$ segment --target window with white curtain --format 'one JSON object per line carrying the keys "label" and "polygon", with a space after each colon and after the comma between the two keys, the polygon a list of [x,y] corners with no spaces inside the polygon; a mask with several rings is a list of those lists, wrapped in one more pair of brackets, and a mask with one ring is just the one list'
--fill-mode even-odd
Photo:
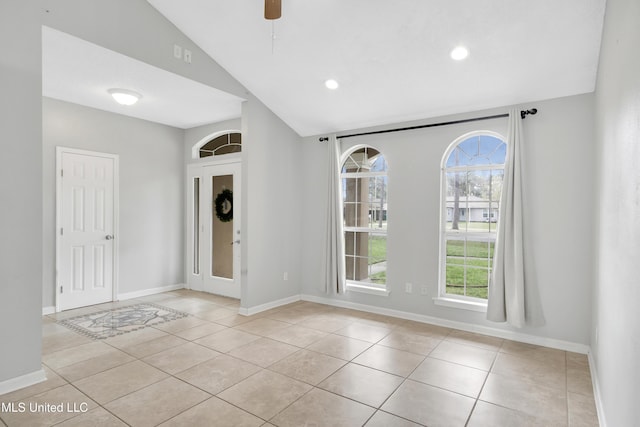
{"label": "window with white curtain", "polygon": [[341,175],[343,198],[343,214],[345,241],[345,264],[347,288],[354,290],[386,291],[387,255],[387,233],[388,211],[387,200],[388,194],[387,163],[382,153],[374,148],[368,146],[352,148],[346,155],[341,168]]}
{"label": "window with white curtain", "polygon": [[440,249],[440,297],[473,302],[486,302],[491,274],[496,236],[499,218],[498,214],[504,173],[504,166],[507,146],[502,137],[492,132],[474,132],[462,136],[453,142],[445,152],[442,161],[441,190]]}

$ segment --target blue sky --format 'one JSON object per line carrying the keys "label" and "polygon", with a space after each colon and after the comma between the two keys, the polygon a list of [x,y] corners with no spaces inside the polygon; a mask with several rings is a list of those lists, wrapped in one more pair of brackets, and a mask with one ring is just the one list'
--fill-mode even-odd
{"label": "blue sky", "polygon": [[446,167],[459,166],[465,166],[499,164],[504,163],[506,154],[506,144],[496,137],[485,135],[474,136],[459,143],[451,153],[446,163]]}

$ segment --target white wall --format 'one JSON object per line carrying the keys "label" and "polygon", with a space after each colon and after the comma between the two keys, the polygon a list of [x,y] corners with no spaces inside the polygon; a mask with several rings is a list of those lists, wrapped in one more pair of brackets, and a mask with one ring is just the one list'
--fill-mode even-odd
{"label": "white wall", "polygon": [[[243,106],[242,127],[243,138],[242,165],[243,199],[242,264],[242,307],[246,309],[289,297],[299,295],[301,282],[301,247],[303,239],[301,234],[302,214],[304,207],[302,180],[306,164],[301,151],[300,137],[252,95]],[[288,280],[284,280],[284,272],[288,272]]]}
{"label": "white wall", "polygon": [[184,245],[184,194],[183,131],[175,128],[44,97],[42,101],[43,121],[44,244],[43,306],[54,306],[55,291],[55,147],[60,146],[115,154],[119,155],[120,190],[119,243],[119,293],[123,294],[147,289],[183,283],[184,277],[183,251]]}
{"label": "white wall", "polygon": [[41,39],[39,19],[41,12],[40,1],[3,0],[0,4],[0,38],[4,54],[0,56],[0,84],[3,93],[0,102],[0,238],[0,391],[8,381],[41,371],[41,344],[42,218],[42,173],[39,169],[42,160],[41,131]]}
{"label": "white wall", "polygon": [[[41,317],[43,280],[50,282],[51,267],[43,276],[43,176],[35,165],[44,165],[42,138],[41,53],[41,25],[45,25],[183,76],[242,97],[248,96],[247,90],[144,0],[84,0],[28,1],[7,0],[0,3],[0,30],[6,53],[0,60],[4,95],[0,104],[3,158],[1,197],[2,245],[0,249],[0,338],[4,348],[0,361],[0,383],[31,373],[41,372]],[[242,128],[245,140],[252,149],[243,154],[243,185],[248,187],[243,204],[249,227],[255,231],[256,249],[249,252],[247,244],[243,245],[243,274],[248,276],[249,268],[256,274],[243,286],[250,286],[248,307],[299,293],[300,273],[298,249],[300,224],[299,216],[290,210],[299,188],[297,135],[255,98],[249,100],[244,107]],[[176,43],[194,52],[191,65],[173,58],[173,47]],[[281,188],[286,195],[275,203],[272,195]],[[283,283],[281,271],[289,268],[290,280]],[[163,277],[173,276],[174,265],[170,263]],[[183,161],[184,146],[180,146],[175,157]],[[44,251],[51,251],[52,244],[50,240],[44,247]],[[286,249],[274,253],[274,249],[284,244]],[[181,187],[183,172],[176,182]],[[248,125],[249,118],[255,122],[255,127]],[[283,234],[273,228],[284,229]],[[181,241],[175,247],[181,250]],[[250,205],[254,210],[248,215]]]}
{"label": "white wall", "polygon": [[[245,95],[246,91],[235,79],[207,55],[148,3],[144,0],[111,0],[107,2],[96,0],[57,0],[53,2],[37,2],[32,8],[36,12],[22,20],[12,18],[12,22],[19,22],[23,26],[34,25],[37,30],[37,46],[22,51],[37,51],[38,63],[33,72],[37,76],[38,90],[41,95],[41,43],[40,26],[45,25],[169,71],[239,96]],[[120,292],[172,284],[183,280],[174,278],[177,271],[183,271],[183,261],[181,257],[179,266],[172,261],[161,267],[162,271],[152,277],[158,281],[149,286],[151,278],[135,285],[123,280]],[[53,304],[51,261],[44,274],[42,287],[46,288],[44,306]],[[172,57],[174,43],[193,51],[191,65]],[[133,265],[132,255],[122,249],[121,274],[134,279],[136,275],[127,273],[127,265]],[[183,133],[179,134],[180,148],[174,160],[180,162],[183,169]],[[51,258],[52,242],[50,237],[44,248],[46,257]],[[181,192],[185,173],[181,173],[175,185],[179,185]],[[176,231],[181,238],[184,231],[183,225]],[[174,250],[181,250],[183,244],[181,240]],[[16,16],[13,10],[2,16]],[[31,126],[40,128],[41,120]],[[44,225],[50,227],[51,222],[49,217]],[[90,141],[77,143],[91,145]],[[38,118],[42,108],[38,105]],[[8,32],[6,40],[12,38]],[[117,130],[111,128],[110,135]],[[173,216],[165,221],[173,221]],[[181,197],[180,207],[184,206]],[[176,238],[172,233],[170,240]],[[158,240],[160,236],[152,238]]]}
{"label": "white wall", "polygon": [[[243,237],[243,307],[250,307],[299,293],[299,252],[290,246],[299,244],[299,219],[289,208],[293,203],[299,180],[293,169],[298,167],[297,148],[300,138],[294,132],[230,75],[144,0],[57,0],[46,5],[49,12],[42,14],[43,24],[147,63],[247,99],[243,107],[242,125],[243,135],[243,209],[245,216]],[[178,44],[193,51],[193,62],[188,64],[173,57],[173,44]],[[285,195],[279,202],[283,208],[274,210],[270,196],[282,189]],[[253,230],[256,247],[248,248],[248,231]],[[285,268],[290,268],[290,279],[284,283],[283,274]],[[287,245],[284,250],[273,252],[279,245]]]}
{"label": "white wall", "polygon": [[594,291],[594,311],[592,335],[592,348],[602,405],[600,414],[606,425],[623,427],[638,425],[639,414],[640,378],[640,281],[638,273],[638,261],[640,257],[640,56],[636,53],[640,42],[640,27],[638,23],[640,4],[637,0],[607,0],[607,6],[596,93],[596,136],[599,164],[599,207],[596,281]]}
{"label": "white wall", "polygon": [[[242,118],[203,126],[185,131],[184,155],[186,164],[211,161],[212,157],[198,160],[191,159],[191,149],[195,143],[215,132],[233,129],[242,131],[242,193],[241,270],[242,293],[241,306],[248,312],[264,308],[264,304],[299,295],[301,282],[300,253],[301,239],[300,194],[302,190],[301,169],[303,165],[300,156],[300,137],[256,98],[250,95],[243,105]],[[285,272],[289,278],[284,279]]]}
{"label": "white wall", "polygon": [[[388,277],[387,285],[391,292],[388,297],[376,296],[350,292],[345,295],[326,295],[322,290],[322,241],[326,179],[325,144],[317,142],[317,137],[304,139],[302,157],[305,161],[302,217],[306,228],[303,246],[303,293],[446,319],[508,330],[512,328],[485,320],[485,314],[433,305],[432,298],[437,295],[439,234],[440,163],[445,150],[452,141],[467,132],[475,130],[491,130],[506,136],[507,118],[381,135],[344,139],[342,145],[343,151],[356,144],[367,143],[382,150],[388,160],[389,172]],[[529,229],[533,238],[528,247],[537,277],[531,277],[538,285],[547,324],[540,328],[525,328],[518,332],[586,345],[589,341],[589,324],[591,308],[592,266],[593,176],[594,153],[593,133],[589,124],[593,122],[593,98],[591,94],[533,103],[522,108],[538,107],[538,115],[525,118],[525,155],[528,180],[528,207]],[[483,116],[509,111],[505,109],[479,112],[471,116]],[[405,283],[413,283],[414,294],[404,293]],[[444,121],[470,116],[445,116]],[[422,285],[428,288],[428,295],[420,295]]]}

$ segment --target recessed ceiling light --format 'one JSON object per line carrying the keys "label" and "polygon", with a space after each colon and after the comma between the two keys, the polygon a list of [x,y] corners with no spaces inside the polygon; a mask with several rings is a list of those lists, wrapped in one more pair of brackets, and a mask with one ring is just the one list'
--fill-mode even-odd
{"label": "recessed ceiling light", "polygon": [[468,55],[469,53],[468,49],[463,46],[458,46],[451,51],[450,55],[452,59],[457,60],[461,60],[465,59]]}
{"label": "recessed ceiling light", "polygon": [[338,82],[337,81],[333,79],[330,79],[325,81],[325,86],[329,89],[334,90],[338,88],[339,86]]}
{"label": "recessed ceiling light", "polygon": [[120,104],[129,106],[135,104],[143,96],[138,93],[130,90],[117,88],[113,88],[108,90],[108,91],[116,101]]}

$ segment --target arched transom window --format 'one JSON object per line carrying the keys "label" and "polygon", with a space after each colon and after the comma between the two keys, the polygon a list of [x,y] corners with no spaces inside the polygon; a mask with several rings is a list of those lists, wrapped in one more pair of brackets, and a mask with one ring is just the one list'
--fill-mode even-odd
{"label": "arched transom window", "polygon": [[207,142],[199,148],[199,158],[209,157],[226,154],[241,152],[242,144],[241,133],[232,132],[220,135]]}

